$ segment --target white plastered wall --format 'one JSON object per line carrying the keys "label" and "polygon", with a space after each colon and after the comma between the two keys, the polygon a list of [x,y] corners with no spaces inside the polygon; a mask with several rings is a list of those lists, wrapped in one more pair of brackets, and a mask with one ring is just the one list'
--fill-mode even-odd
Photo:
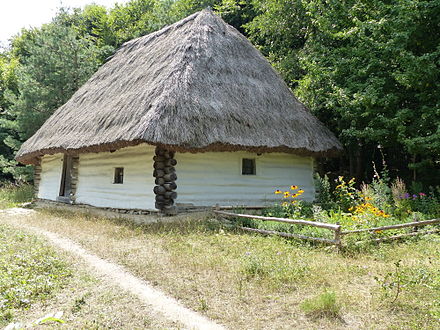
{"label": "white plastered wall", "polygon": [[[270,153],[259,155],[248,152],[207,152],[205,153],[176,153],[175,157],[178,162],[176,166],[177,180],[177,203],[189,203],[201,206],[212,206],[218,203],[222,205],[257,205],[270,204],[280,200],[281,195],[274,195],[275,189],[289,190],[291,185],[296,185],[305,191],[301,199],[311,202],[315,196],[315,192],[313,176],[313,157],[304,157],[283,153]],[[256,175],[241,175],[242,158],[256,159]]]}
{"label": "white plastered wall", "polygon": [[[132,147],[128,147],[112,152],[91,153],[81,154],[79,160],[78,181],[76,195],[76,203],[88,204],[92,206],[131,209],[154,209],[155,197],[153,191],[154,186],[153,165],[154,147],[146,144],[142,144]],[[123,184],[113,184],[115,167],[124,167],[124,177]]]}
{"label": "white plastered wall", "polygon": [[38,189],[38,198],[44,199],[51,200],[55,201],[59,194],[63,162],[63,154],[56,154],[54,155],[45,155],[41,160],[41,172],[40,181]]}

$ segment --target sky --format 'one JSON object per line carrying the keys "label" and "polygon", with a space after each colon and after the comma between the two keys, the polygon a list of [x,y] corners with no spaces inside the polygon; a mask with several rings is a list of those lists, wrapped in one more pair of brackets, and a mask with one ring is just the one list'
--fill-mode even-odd
{"label": "sky", "polygon": [[83,7],[88,4],[93,3],[104,5],[109,8],[113,6],[116,2],[121,4],[130,1],[128,0],[0,0],[0,43],[4,46],[8,45],[8,39],[14,35],[20,32],[21,28],[38,27],[45,23],[49,23],[59,7],[69,7],[73,8],[78,7]]}

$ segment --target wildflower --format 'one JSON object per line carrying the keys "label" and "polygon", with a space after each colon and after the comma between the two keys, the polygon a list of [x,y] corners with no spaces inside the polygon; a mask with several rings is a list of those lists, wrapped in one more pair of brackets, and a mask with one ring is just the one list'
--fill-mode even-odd
{"label": "wildflower", "polygon": [[426,196],[426,194],[422,192],[421,192],[418,194],[422,197]]}
{"label": "wildflower", "polygon": [[282,191],[277,189],[274,193],[277,194],[281,194],[282,192]]}
{"label": "wildflower", "polygon": [[355,178],[354,178],[350,179],[351,180],[347,183],[349,184],[353,184],[355,182]]}
{"label": "wildflower", "polygon": [[297,193],[301,195],[302,194],[304,193],[304,190],[299,190]]}
{"label": "wildflower", "polygon": [[370,197],[365,197],[366,202],[367,201],[372,200],[372,198]]}
{"label": "wildflower", "polygon": [[294,185],[291,185],[290,188],[291,190],[295,190],[298,189],[298,186]]}
{"label": "wildflower", "polygon": [[284,198],[289,198],[290,197],[290,193],[288,192],[284,192]]}

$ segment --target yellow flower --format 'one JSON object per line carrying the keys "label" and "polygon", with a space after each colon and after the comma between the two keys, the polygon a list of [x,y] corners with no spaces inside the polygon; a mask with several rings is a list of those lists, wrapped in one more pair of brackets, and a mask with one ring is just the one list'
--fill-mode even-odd
{"label": "yellow flower", "polygon": [[284,198],[289,198],[290,197],[290,193],[288,192],[284,192]]}
{"label": "yellow flower", "polygon": [[355,182],[355,178],[353,178],[347,183],[350,184],[351,184]]}
{"label": "yellow flower", "polygon": [[365,201],[366,199],[368,201],[373,199],[370,197],[365,197]]}
{"label": "yellow flower", "polygon": [[295,190],[298,189],[298,186],[294,185],[291,185],[290,188],[291,190]]}
{"label": "yellow flower", "polygon": [[281,194],[283,192],[281,190],[277,190],[273,193],[277,194]]}
{"label": "yellow flower", "polygon": [[303,191],[302,189],[297,192],[299,194],[303,194],[304,193],[304,189]]}

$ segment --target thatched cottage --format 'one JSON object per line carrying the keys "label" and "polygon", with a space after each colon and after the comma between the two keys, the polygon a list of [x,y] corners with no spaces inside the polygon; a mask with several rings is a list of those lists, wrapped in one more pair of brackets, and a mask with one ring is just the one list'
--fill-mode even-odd
{"label": "thatched cottage", "polygon": [[300,103],[261,53],[239,32],[207,9],[151,34],[127,42],[73,95],[69,101],[58,109],[32,137],[23,144],[16,157],[22,163],[36,165],[36,183],[38,187],[38,198],[49,200],[113,208],[175,211],[174,205],[210,206],[215,205],[260,205],[278,199],[272,192],[276,189],[286,189],[292,184],[301,186],[305,191],[303,198],[311,201],[314,197],[313,171],[315,157],[329,155],[342,148],[335,136]]}

